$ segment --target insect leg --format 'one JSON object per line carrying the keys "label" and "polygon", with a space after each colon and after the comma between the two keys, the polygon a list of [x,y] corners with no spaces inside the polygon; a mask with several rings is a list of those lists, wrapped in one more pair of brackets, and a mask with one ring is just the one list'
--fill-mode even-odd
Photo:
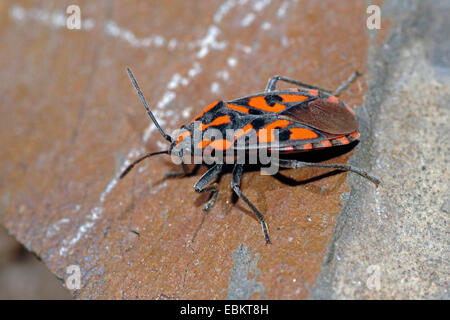
{"label": "insect leg", "polygon": [[233,169],[231,186],[234,192],[243,200],[244,200],[251,209],[255,214],[260,222],[262,226],[262,228],[266,242],[266,244],[270,244],[271,243],[266,222],[265,223],[263,215],[256,209],[256,208],[242,193],[240,189],[241,179],[243,171],[243,164],[236,163]]}
{"label": "insect leg", "polygon": [[293,84],[299,87],[301,87],[322,91],[331,95],[332,91],[321,88],[308,84],[299,81],[286,77],[278,75],[277,75],[269,79],[265,92],[266,91],[267,92],[273,91],[276,89],[276,85],[278,81],[282,81],[288,83]]}
{"label": "insect leg", "polygon": [[331,164],[315,163],[303,162],[295,160],[283,159],[279,159],[279,163],[280,167],[289,168],[315,167],[322,168],[329,168],[353,172],[371,181],[377,186],[382,182],[380,180],[361,169],[350,165],[340,164]]}
{"label": "insect leg", "polygon": [[349,87],[351,83],[355,81],[357,78],[358,77],[362,75],[362,74],[357,71],[355,71],[349,78],[348,80],[343,83],[340,87],[333,92],[334,97],[335,96],[338,96],[345,90]]}
{"label": "insect leg", "polygon": [[207,212],[214,204],[217,198],[219,192],[217,183],[211,184],[213,185],[208,186],[218,175],[222,171],[223,164],[219,163],[209,169],[197,182],[194,186],[195,191],[198,193],[202,193],[210,191],[213,191],[211,198],[205,206],[203,210]]}

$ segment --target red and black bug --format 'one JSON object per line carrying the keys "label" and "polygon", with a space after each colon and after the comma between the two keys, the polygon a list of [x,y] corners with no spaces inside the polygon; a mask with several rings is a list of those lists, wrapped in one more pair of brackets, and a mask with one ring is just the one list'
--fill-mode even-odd
{"label": "red and black bug", "polygon": [[[345,145],[359,138],[358,122],[352,109],[348,107],[337,97],[360,75],[357,71],[341,86],[333,92],[282,76],[275,76],[270,79],[264,92],[229,101],[217,101],[210,104],[187,126],[182,126],[177,137],[172,137],[164,132],[153,115],[131,71],[128,69],[129,75],[150,117],[162,135],[170,144],[169,149],[144,155],[129,165],[120,176],[121,179],[140,161],[157,154],[168,154],[183,158],[183,153],[192,153],[195,148],[210,152],[245,149],[248,153],[255,149],[266,148],[274,151],[270,144],[274,138],[273,130],[278,130],[276,151],[282,154],[302,152],[340,145]],[[221,172],[225,164],[219,159],[206,171],[193,187],[199,193],[212,191],[212,195],[205,207],[206,211],[213,205],[218,195],[217,183],[212,183]],[[279,158],[279,168],[295,168],[310,167],[329,168],[356,173],[378,185],[380,181],[361,169],[345,164],[322,164]],[[240,187],[244,164],[236,161],[233,165],[231,188],[250,207],[261,223],[266,243],[271,243],[264,217],[242,192]],[[215,140],[208,137],[207,132],[212,129],[217,130],[225,137],[225,131],[231,129],[236,132],[235,136]],[[294,89],[276,90],[277,81],[282,81],[298,86]],[[257,143],[246,140],[242,143],[241,137],[250,131],[255,132],[257,137]],[[190,173],[182,160],[183,173],[172,173],[168,175],[185,175]],[[197,134],[203,137],[198,141],[192,138]]]}

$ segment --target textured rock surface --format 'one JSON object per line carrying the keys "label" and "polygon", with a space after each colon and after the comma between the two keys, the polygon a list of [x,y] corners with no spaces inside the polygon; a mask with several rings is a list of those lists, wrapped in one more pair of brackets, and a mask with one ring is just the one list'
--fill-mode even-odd
{"label": "textured rock surface", "polygon": [[338,222],[338,228],[325,261],[323,272],[316,283],[312,297],[323,298],[442,299],[449,299],[450,272],[449,265],[448,209],[450,173],[449,166],[450,110],[449,106],[450,90],[450,61],[448,57],[450,42],[445,33],[450,27],[447,17],[450,12],[450,7],[446,1],[399,2],[393,1],[383,7],[385,15],[396,19],[397,26],[382,47],[373,50],[369,64],[371,78],[365,109],[359,111],[360,115],[371,123],[367,128],[367,134],[372,137],[372,143],[367,143],[351,161],[355,164],[373,162],[373,173],[382,178],[383,186],[374,191],[356,179],[349,177],[352,190],[345,208]]}
{"label": "textured rock surface", "polygon": [[[81,2],[83,29],[67,30],[64,26],[66,4],[61,2],[17,3],[8,0],[2,4],[0,59],[1,102],[0,109],[0,198],[1,221],[15,237],[38,255],[59,278],[66,278],[65,267],[79,264],[82,274],[82,288],[72,292],[78,298],[284,298],[335,297],[345,298],[445,296],[446,219],[443,190],[446,185],[445,146],[433,157],[432,153],[446,133],[445,75],[434,76],[437,67],[446,69],[446,64],[429,62],[427,54],[446,50],[430,39],[437,49],[429,49],[423,36],[399,28],[409,21],[426,31],[433,25],[419,19],[422,14],[437,14],[430,2],[402,10],[384,21],[383,28],[370,42],[366,24],[366,3],[337,1],[257,1],[159,2],[151,4],[131,0],[126,6],[115,2]],[[364,110],[360,110],[364,135],[352,161],[368,170],[372,164],[386,185],[378,189],[357,177],[350,177],[352,190],[346,185],[346,174],[330,174],[320,169],[287,170],[274,177],[262,176],[256,171],[244,174],[242,190],[265,215],[274,245],[265,246],[258,221],[241,201],[235,202],[229,189],[230,173],[221,178],[219,201],[207,216],[201,210],[208,197],[195,194],[192,187],[198,177],[165,180],[164,173],[175,169],[168,158],[153,158],[118,183],[117,178],[126,163],[146,151],[160,150],[165,145],[149,121],[125,73],[125,66],[131,66],[160,122],[169,132],[190,120],[204,106],[218,98],[229,99],[262,90],[269,76],[282,74],[327,88],[335,88],[356,69],[364,71],[370,47],[374,60],[368,63],[371,87]],[[363,78],[342,96],[350,106],[363,104],[366,87]],[[367,266],[379,265],[381,274],[381,290],[367,290]],[[329,162],[346,162],[352,153],[347,149],[314,156]],[[393,25],[391,34],[405,33],[391,52],[381,44]],[[434,137],[426,118],[442,128],[442,135]],[[411,126],[411,137],[393,135],[406,126]],[[389,99],[382,97],[388,89],[398,93]],[[390,11],[403,4],[392,2]],[[401,194],[391,189],[409,189]],[[419,22],[404,13],[412,12]],[[417,145],[416,138],[426,147]]]}

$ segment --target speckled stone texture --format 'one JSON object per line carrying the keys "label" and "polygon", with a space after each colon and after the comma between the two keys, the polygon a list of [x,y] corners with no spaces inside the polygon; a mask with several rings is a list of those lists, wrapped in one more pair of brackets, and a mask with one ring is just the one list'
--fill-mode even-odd
{"label": "speckled stone texture", "polygon": [[322,273],[313,290],[312,298],[365,299],[449,299],[449,263],[448,210],[450,174],[449,169],[450,107],[450,61],[447,56],[450,51],[450,41],[448,37],[450,7],[446,1],[392,1],[383,6],[384,14],[395,21],[397,25],[381,47],[374,47],[369,62],[369,70],[371,77],[365,108],[359,111],[359,115],[367,120],[366,135],[371,136],[372,144],[366,144],[350,162],[356,164],[372,162],[374,174],[382,178],[383,184],[375,192],[353,177],[348,177],[352,190],[345,208],[338,222],[338,228],[325,260]]}
{"label": "speckled stone texture", "polygon": [[[112,1],[79,3],[84,21],[81,31],[64,28],[65,10],[70,1],[2,2],[0,25],[0,159],[0,222],[31,251],[35,252],[55,275],[64,281],[67,265],[80,265],[82,288],[71,293],[79,299],[224,299],[385,298],[447,298],[448,276],[447,262],[448,172],[448,70],[445,10],[445,1],[386,1],[382,10],[382,29],[376,34],[366,29],[367,5],[364,1],[272,1],[268,0],[187,2],[181,0],[168,2]],[[197,176],[167,180],[164,173],[177,169],[166,156],[155,157],[141,165],[122,181],[117,178],[128,162],[145,152],[167,147],[146,114],[126,74],[125,67],[131,66],[157,118],[168,133],[189,121],[209,103],[218,99],[231,99],[263,90],[268,78],[278,73],[334,90],[356,69],[365,73],[341,98],[356,109],[362,130],[361,142],[354,148],[335,149],[306,157],[331,163],[351,162],[382,178],[384,184],[378,189],[360,177],[318,169],[284,170],[275,176],[261,176],[257,170],[245,173],[241,189],[266,217],[273,244],[265,245],[258,221],[242,201],[236,201],[230,189],[230,172],[225,173],[220,182],[220,194],[215,207],[207,214],[201,212],[208,196],[195,194],[193,185],[205,168]]]}

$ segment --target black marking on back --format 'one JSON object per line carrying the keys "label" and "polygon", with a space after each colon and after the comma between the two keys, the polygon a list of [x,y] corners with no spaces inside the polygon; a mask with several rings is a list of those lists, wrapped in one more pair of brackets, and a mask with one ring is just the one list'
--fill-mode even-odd
{"label": "black marking on back", "polygon": [[262,128],[266,125],[267,122],[265,118],[263,117],[262,117],[254,119],[251,123],[252,125],[255,130],[258,130]]}
{"label": "black marking on back", "polygon": [[249,102],[250,98],[248,97],[243,97],[245,98],[241,98],[230,102],[230,103],[234,104],[248,107],[249,106]]}
{"label": "black marking on back", "polygon": [[284,129],[279,132],[279,139],[280,141],[284,141],[289,140],[291,134],[290,130],[289,130]]}
{"label": "black marking on back", "polygon": [[249,114],[252,115],[262,115],[266,112],[257,109],[251,108],[249,108]]}
{"label": "black marking on back", "polygon": [[269,94],[264,97],[264,98],[267,104],[272,107],[273,106],[277,103],[282,102],[282,98],[278,95],[274,94]]}
{"label": "black marking on back", "polygon": [[213,108],[204,114],[200,120],[203,122],[201,123],[207,124],[211,123],[213,120],[219,116],[224,115],[219,112],[224,106],[224,102],[223,101],[219,101]]}

